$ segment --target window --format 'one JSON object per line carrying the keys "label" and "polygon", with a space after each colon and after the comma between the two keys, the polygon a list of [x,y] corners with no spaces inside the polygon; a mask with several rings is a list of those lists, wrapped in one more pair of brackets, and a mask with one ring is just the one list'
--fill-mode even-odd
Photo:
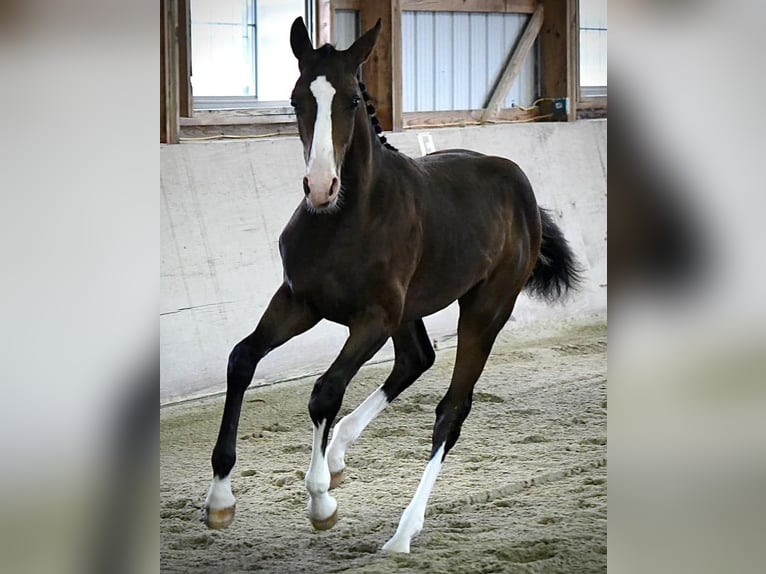
{"label": "window", "polygon": [[311,31],[312,0],[191,0],[191,79],[195,109],[236,108],[267,106],[271,103],[287,101],[297,76],[297,66],[289,44],[290,26],[296,17],[303,16]]}
{"label": "window", "polygon": [[607,0],[580,0],[580,84],[582,97],[597,96],[605,96],[607,92]]}
{"label": "window", "polygon": [[[467,110],[483,109],[511,53],[523,33],[530,18],[528,14],[506,13],[402,11],[402,62],[403,112]],[[506,99],[503,107],[528,106],[532,104],[537,90],[535,74],[536,58],[533,51],[525,61],[521,71]]]}

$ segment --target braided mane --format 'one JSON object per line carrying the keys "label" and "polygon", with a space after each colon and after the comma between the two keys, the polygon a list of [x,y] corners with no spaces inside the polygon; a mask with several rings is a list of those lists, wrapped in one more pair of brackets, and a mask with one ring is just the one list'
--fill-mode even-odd
{"label": "braided mane", "polygon": [[383,146],[390,150],[399,152],[399,150],[387,142],[387,138],[383,134],[383,130],[376,115],[376,109],[370,102],[371,97],[367,91],[366,86],[363,82],[358,80],[359,87],[366,106],[367,112],[376,135]]}

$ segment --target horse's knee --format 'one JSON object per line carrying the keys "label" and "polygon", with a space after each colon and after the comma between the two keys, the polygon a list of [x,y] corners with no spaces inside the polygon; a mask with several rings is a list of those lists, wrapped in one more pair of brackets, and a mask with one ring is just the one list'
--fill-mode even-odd
{"label": "horse's knee", "polygon": [[227,386],[232,389],[244,391],[251,382],[256,366],[261,357],[262,357],[246,338],[235,345],[229,355],[227,369]]}
{"label": "horse's knee", "polygon": [[335,418],[341,407],[345,388],[341,381],[340,381],[324,375],[318,379],[313,388],[308,407],[310,416],[314,424],[317,426],[323,421],[328,421],[328,426]]}

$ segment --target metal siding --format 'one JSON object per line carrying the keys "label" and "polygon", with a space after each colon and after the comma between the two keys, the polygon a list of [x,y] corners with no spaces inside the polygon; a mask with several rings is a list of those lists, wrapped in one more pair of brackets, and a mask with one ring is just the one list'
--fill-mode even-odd
{"label": "metal siding", "polygon": [[503,14],[487,14],[487,29],[486,33],[487,43],[487,89],[484,102],[482,106],[486,105],[489,96],[497,83],[508,58],[508,52],[505,48],[505,30]]}
{"label": "metal siding", "polygon": [[470,109],[470,65],[469,42],[469,15],[465,13],[452,13],[453,38],[452,53],[452,65],[453,69],[452,88],[453,110],[465,110]]}
{"label": "metal siding", "polygon": [[434,81],[435,99],[433,110],[453,110],[452,86],[453,68],[452,47],[453,43],[452,30],[452,13],[436,13],[434,20],[434,59],[435,65],[434,72],[435,76]]}
{"label": "metal siding", "polygon": [[[402,19],[403,67],[403,111],[425,111],[479,109],[484,106],[530,16],[522,14],[444,13],[404,11]],[[506,107],[531,104],[536,94],[536,49],[532,50],[505,102]]]}
{"label": "metal siding", "polygon": [[359,36],[360,32],[359,12],[354,10],[335,10],[334,30],[335,36],[335,45],[337,49],[342,50],[347,49],[355,40]]}
{"label": "metal siding", "polygon": [[488,91],[487,87],[486,64],[486,15],[482,13],[473,13],[469,15],[469,21],[470,33],[469,37],[470,63],[470,105],[471,109],[479,109],[483,107],[485,102]]}
{"label": "metal siding", "polygon": [[[536,46],[533,47],[504,103],[505,107],[511,107],[520,105],[525,106],[531,105],[535,97],[535,78]],[[506,42],[506,50],[508,54],[514,49],[531,16],[520,14],[508,14],[505,18]]]}
{"label": "metal siding", "polygon": [[417,76],[416,106],[416,111],[430,111],[434,109],[434,12],[421,12],[416,15],[415,24],[415,30],[417,43],[416,48],[416,72]]}
{"label": "metal siding", "polygon": [[415,31],[414,33],[415,12],[409,11],[404,11],[402,16],[402,104],[404,113],[415,111],[416,107],[416,95],[417,85],[415,68],[416,70]]}

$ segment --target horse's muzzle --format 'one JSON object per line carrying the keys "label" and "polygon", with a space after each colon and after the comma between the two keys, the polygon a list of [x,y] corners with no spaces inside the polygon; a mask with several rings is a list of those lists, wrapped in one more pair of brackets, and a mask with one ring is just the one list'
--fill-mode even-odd
{"label": "horse's muzzle", "polygon": [[324,209],[331,206],[336,199],[340,188],[339,178],[333,176],[329,183],[311,183],[308,176],[303,178],[303,189],[306,196],[311,205],[317,209]]}

